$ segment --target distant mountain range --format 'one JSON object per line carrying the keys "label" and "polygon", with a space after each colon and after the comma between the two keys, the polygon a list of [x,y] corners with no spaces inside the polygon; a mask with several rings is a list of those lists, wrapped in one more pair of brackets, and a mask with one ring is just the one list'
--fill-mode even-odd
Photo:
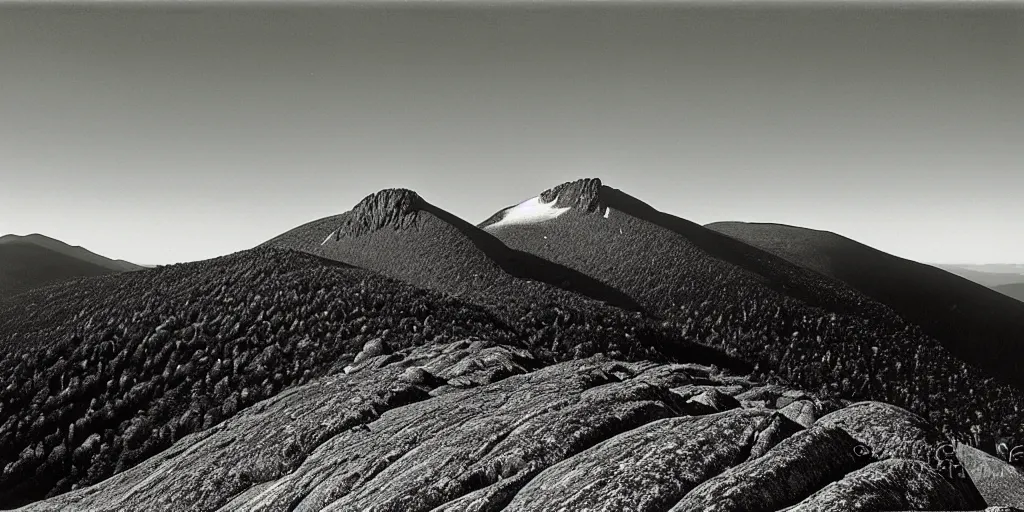
{"label": "distant mountain range", "polygon": [[936,267],[941,268],[951,273],[990,288],[1021,301],[1024,301],[1024,264],[995,264],[973,265],[959,265],[937,264]]}
{"label": "distant mountain range", "polygon": [[936,267],[969,280],[988,287],[993,287],[1010,284],[1024,283],[1024,269],[1017,265],[961,265],[935,264]]}
{"label": "distant mountain range", "polygon": [[101,256],[79,246],[72,246],[58,240],[38,234],[31,234],[26,236],[8,235],[0,237],[0,299],[35,288],[74,278],[95,276],[141,269],[142,267],[123,260],[115,260]]}
{"label": "distant mountain range", "polygon": [[954,264],[950,265],[942,264],[936,266],[959,268],[963,268],[969,270],[986,273],[1009,274],[1024,275],[1024,263],[1012,263],[1008,264],[1005,263],[1001,264]]}
{"label": "distant mountain range", "polygon": [[[390,189],[370,195],[349,212],[308,223],[271,240],[266,245],[301,250],[455,296],[490,309],[501,304],[548,304],[568,312],[593,308],[595,299],[609,307],[635,302],[645,314],[659,319],[682,340],[718,349],[752,366],[758,379],[777,379],[836,395],[888,401],[935,417],[949,426],[969,419],[968,399],[948,391],[973,386],[994,397],[1012,392],[992,380],[1024,388],[1024,373],[1016,370],[1024,349],[1012,334],[1024,316],[1022,304],[938,269],[898,259],[833,235],[792,243],[794,228],[759,231],[756,237],[725,224],[704,226],[664,213],[594,178],[562,184],[500,211],[475,227],[427,202],[410,190]],[[992,419],[1002,424],[1022,413],[1001,409]],[[509,260],[530,262],[517,268]],[[791,254],[778,249],[793,245]]]}
{"label": "distant mountain range", "polygon": [[[1024,345],[1024,303],[943,270],[898,258],[832,233],[774,224],[718,223],[705,226],[665,213],[594,178],[556,185],[472,225],[407,189],[386,189],[367,196],[348,211],[296,227],[254,248],[211,260],[142,269],[37,235],[0,239],[13,285],[0,306],[0,503],[40,510],[541,510],[843,510],[853,503],[866,510],[971,509],[1018,503],[1020,474],[1003,461],[963,449],[963,441],[998,455],[996,447],[1024,445]],[[934,459],[947,446],[957,446],[966,466],[1009,473],[1007,483],[983,476],[947,478]]]}
{"label": "distant mountain range", "polygon": [[934,267],[894,256],[833,233],[777,224],[723,222],[711,224],[707,227],[772,253],[796,264],[836,280],[891,308],[906,320],[922,327],[929,335],[939,340],[957,357],[983,368],[1018,386],[1024,386],[1024,372],[1019,359],[1024,351],[1020,337],[1024,330],[1024,305],[988,288]]}
{"label": "distant mountain range", "polygon": [[1024,283],[1017,283],[1013,284],[995,286],[994,289],[999,292],[1014,298],[1020,301],[1024,302]]}

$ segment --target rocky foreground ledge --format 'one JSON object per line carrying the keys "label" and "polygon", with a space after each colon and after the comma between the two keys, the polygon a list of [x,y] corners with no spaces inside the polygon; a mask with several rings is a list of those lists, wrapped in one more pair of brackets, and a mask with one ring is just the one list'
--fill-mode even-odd
{"label": "rocky foreground ledge", "polygon": [[27,506],[24,510],[481,511],[591,510],[704,511],[982,510],[990,505],[970,476],[950,469],[962,467],[956,452],[942,449],[947,441],[921,418],[893,406],[872,402],[846,405],[822,402],[805,393],[721,374],[713,368],[690,364],[627,363],[596,357],[542,367],[528,351],[475,340],[390,353],[386,345],[372,341],[344,372],[295,388],[256,405],[217,426],[185,438],[146,462],[95,485]]}

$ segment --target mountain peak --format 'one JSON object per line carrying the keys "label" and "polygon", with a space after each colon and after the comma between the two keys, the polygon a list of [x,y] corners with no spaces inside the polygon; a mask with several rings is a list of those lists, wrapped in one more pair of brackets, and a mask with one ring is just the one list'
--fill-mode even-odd
{"label": "mountain peak", "polygon": [[339,234],[358,236],[376,231],[388,227],[396,229],[404,229],[414,226],[418,217],[418,213],[427,203],[414,191],[401,188],[392,188],[379,191],[364,198],[346,216],[340,229]]}
{"label": "mountain peak", "polygon": [[601,192],[604,187],[600,178],[586,178],[564,183],[543,192],[540,197],[545,204],[557,200],[555,206],[576,209],[589,212],[599,211],[602,205]]}
{"label": "mountain peak", "polygon": [[515,224],[534,224],[554,219],[571,210],[581,213],[604,212],[607,217],[609,203],[615,202],[617,191],[603,185],[599,178],[586,178],[564,183],[544,191],[540,195],[513,206],[503,209],[483,222],[479,226],[487,230]]}
{"label": "mountain peak", "polygon": [[122,260],[114,260],[95,253],[79,245],[72,245],[57,239],[38,233],[32,233],[27,235],[8,234],[0,237],[0,245],[35,246],[99,266],[103,268],[120,272],[142,269],[144,267]]}
{"label": "mountain peak", "polygon": [[13,243],[18,242],[33,243],[39,241],[47,241],[64,243],[57,240],[38,233],[31,233],[33,234],[25,235],[9,234],[0,236],[0,243]]}

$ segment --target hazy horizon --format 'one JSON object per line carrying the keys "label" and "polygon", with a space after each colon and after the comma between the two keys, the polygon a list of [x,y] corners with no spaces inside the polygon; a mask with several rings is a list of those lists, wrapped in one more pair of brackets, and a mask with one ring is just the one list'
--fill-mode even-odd
{"label": "hazy horizon", "polygon": [[885,6],[559,6],[276,6],[263,4],[208,7],[168,5],[48,6],[0,5],[0,170],[0,235],[40,233],[112,258],[150,265],[203,259],[249,248],[302,223],[346,211],[365,196],[382,188],[405,187],[472,223],[565,181],[595,176],[661,210],[703,224],[719,221],[775,222],[832,231],[909,260],[943,264],[1024,263],[1024,143],[1024,9],[1017,5],[896,8]]}

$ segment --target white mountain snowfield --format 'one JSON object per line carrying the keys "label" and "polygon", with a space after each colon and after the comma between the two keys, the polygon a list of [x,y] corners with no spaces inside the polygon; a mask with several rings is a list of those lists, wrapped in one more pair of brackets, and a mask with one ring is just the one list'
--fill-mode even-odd
{"label": "white mountain snowfield", "polygon": [[557,198],[548,203],[543,203],[538,195],[506,210],[503,217],[497,222],[483,228],[488,230],[504,226],[515,225],[534,224],[554,219],[571,209],[570,207],[556,207]]}

